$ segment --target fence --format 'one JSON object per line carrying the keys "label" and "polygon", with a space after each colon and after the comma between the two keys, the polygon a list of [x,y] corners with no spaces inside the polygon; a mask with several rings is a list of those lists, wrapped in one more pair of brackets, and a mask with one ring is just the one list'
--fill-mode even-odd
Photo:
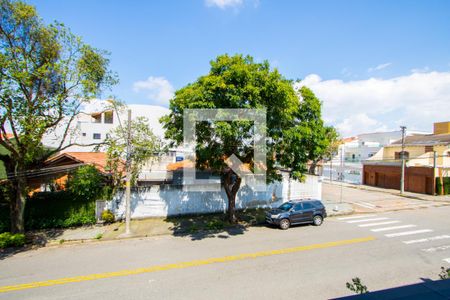
{"label": "fence", "polygon": [[[204,192],[184,191],[182,186],[166,185],[155,185],[148,187],[136,188],[132,189],[131,198],[131,208],[132,218],[161,217],[186,214],[197,214],[204,213],[223,212],[227,210],[227,198],[224,190],[217,192]],[[290,199],[299,198],[310,198],[321,199],[321,184],[319,176],[311,176],[308,175],[303,183],[291,180],[289,188],[289,182],[285,176],[281,182],[277,182],[267,185],[266,191],[262,192],[254,192],[252,189],[245,185],[240,188],[236,198],[236,208],[239,209],[278,206],[283,202],[288,200],[289,189],[290,189]],[[108,203],[107,207],[113,211],[118,219],[123,218],[125,210],[125,192],[122,190],[117,193],[112,201]]]}

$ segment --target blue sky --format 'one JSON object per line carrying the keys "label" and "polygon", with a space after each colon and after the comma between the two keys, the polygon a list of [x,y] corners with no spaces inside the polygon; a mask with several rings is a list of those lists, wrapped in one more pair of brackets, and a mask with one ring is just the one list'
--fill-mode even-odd
{"label": "blue sky", "polygon": [[[414,129],[431,130],[432,122],[450,120],[450,113],[443,111],[442,104],[449,110],[450,60],[450,1],[349,1],[301,1],[227,0],[157,1],[31,0],[31,4],[35,5],[46,22],[57,20],[64,23],[91,45],[110,51],[111,68],[119,74],[120,82],[111,93],[129,103],[143,103],[167,106],[167,100],[174,91],[208,72],[210,60],[223,53],[238,53],[249,54],[260,60],[266,59],[285,76],[292,79],[306,79],[304,83],[312,88],[324,103],[324,116],[328,123],[336,125],[345,136],[365,131],[397,129],[400,122]],[[381,109],[372,109],[379,101],[384,102]]]}

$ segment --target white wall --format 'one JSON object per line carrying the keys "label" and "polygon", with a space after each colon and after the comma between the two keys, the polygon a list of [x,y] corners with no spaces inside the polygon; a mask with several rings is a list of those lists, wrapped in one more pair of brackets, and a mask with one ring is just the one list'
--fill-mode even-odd
{"label": "white wall", "polygon": [[[129,105],[118,113],[114,111],[113,124],[104,123],[104,114],[102,114],[102,118],[100,123],[94,123],[91,116],[92,113],[98,113],[107,110],[108,102],[103,100],[94,99],[83,107],[82,112],[75,117],[70,126],[70,132],[64,144],[73,143],[84,145],[102,142],[111,130],[120,125],[119,120],[123,123],[127,120],[127,109],[131,109],[132,113],[132,119],[139,117],[147,117],[149,125],[154,134],[161,138],[164,138],[164,131],[159,121],[161,117],[169,113],[168,109],[160,106],[148,105],[141,105],[133,104]],[[46,133],[43,138],[43,144],[48,147],[54,147],[58,146],[60,142],[69,119],[65,118],[58,127],[51,131]],[[63,152],[89,152],[94,150],[95,146],[84,147],[82,146],[71,146]],[[93,133],[99,133],[102,139],[93,139]]]}
{"label": "white wall", "polygon": [[[225,212],[227,208],[227,198],[223,189],[221,192],[184,192],[181,186],[164,185],[135,189],[132,192],[131,198],[132,218],[162,217],[185,214],[190,214],[220,212]],[[237,195],[236,204],[237,209],[264,207],[272,207],[280,205],[282,202],[287,201],[288,189],[288,183],[285,177],[283,181],[268,185],[266,192],[254,192],[247,186],[241,187]],[[311,176],[307,175],[305,183],[291,181],[291,199],[308,198],[321,199],[321,183],[318,176]],[[124,191],[119,191],[114,199],[108,203],[108,208],[112,210],[118,219],[123,218],[125,210],[125,198]]]}

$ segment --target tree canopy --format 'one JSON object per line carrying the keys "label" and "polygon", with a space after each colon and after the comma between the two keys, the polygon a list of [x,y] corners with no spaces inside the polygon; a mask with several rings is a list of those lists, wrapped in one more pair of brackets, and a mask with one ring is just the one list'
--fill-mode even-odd
{"label": "tree canopy", "polygon": [[[166,137],[172,140],[174,144],[181,144],[183,140],[183,113],[185,109],[242,108],[265,108],[267,112],[266,144],[267,156],[267,177],[269,181],[280,178],[279,167],[290,168],[293,179],[301,179],[306,170],[306,164],[315,150],[311,150],[310,141],[314,132],[320,124],[320,102],[311,104],[301,104],[299,97],[293,87],[293,82],[280,74],[277,69],[272,69],[267,61],[257,62],[250,56],[236,55],[222,55],[210,62],[211,67],[208,74],[200,77],[194,82],[176,91],[174,98],[170,102],[171,113],[161,119],[166,131]],[[244,163],[254,169],[253,144],[254,133],[251,121],[235,121],[231,122],[219,121],[209,122],[199,122],[196,126],[196,167],[201,168],[208,167],[220,173],[223,179],[223,185],[228,197],[230,221],[234,222],[236,218],[234,212],[235,198],[241,183],[241,178],[226,165],[225,160],[234,154]]]}
{"label": "tree canopy", "polygon": [[[23,231],[23,211],[25,203],[27,184],[27,170],[34,168],[51,155],[70,145],[63,146],[70,131],[70,124],[79,111],[81,104],[90,98],[98,95],[100,91],[116,83],[116,76],[109,69],[109,62],[106,52],[89,46],[62,24],[57,22],[47,25],[40,19],[34,7],[20,1],[0,0],[0,145],[4,147],[8,153],[0,156],[5,165],[9,178],[12,182],[16,193],[16,200],[11,203],[12,231]],[[55,129],[58,126],[65,126],[58,147],[50,150],[44,148],[41,141],[45,134]],[[10,132],[14,138],[8,138]]]}

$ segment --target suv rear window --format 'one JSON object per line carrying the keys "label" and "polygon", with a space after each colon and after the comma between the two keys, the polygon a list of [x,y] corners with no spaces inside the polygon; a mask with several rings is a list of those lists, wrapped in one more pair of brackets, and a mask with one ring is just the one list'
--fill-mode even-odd
{"label": "suv rear window", "polygon": [[319,208],[323,208],[323,204],[319,201],[314,201],[310,202],[316,207]]}

